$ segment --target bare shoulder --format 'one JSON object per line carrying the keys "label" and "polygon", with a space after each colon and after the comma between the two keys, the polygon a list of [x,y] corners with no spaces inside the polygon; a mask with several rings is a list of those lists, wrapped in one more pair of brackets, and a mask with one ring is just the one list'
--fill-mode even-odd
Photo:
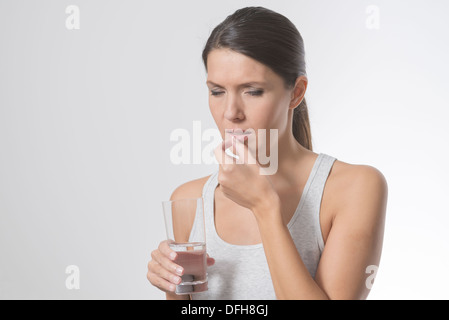
{"label": "bare shoulder", "polygon": [[189,198],[198,198],[202,196],[202,194],[203,188],[205,184],[210,177],[210,175],[204,177],[186,182],[177,187],[173,192],[170,198],[170,200],[184,199]]}
{"label": "bare shoulder", "polygon": [[382,173],[375,167],[367,165],[362,165],[350,164],[342,161],[336,160],[333,167],[330,175],[328,179],[329,186],[332,191],[334,202],[334,206],[340,211],[352,212],[355,214],[361,210],[375,214],[384,214],[387,199],[388,187],[386,179]]}
{"label": "bare shoulder", "polygon": [[362,186],[365,187],[387,189],[387,183],[385,178],[383,174],[376,168],[372,166],[366,165],[362,165],[350,164],[336,159],[332,169],[332,173],[329,179],[332,179],[334,184],[339,184],[340,187],[358,187]]}

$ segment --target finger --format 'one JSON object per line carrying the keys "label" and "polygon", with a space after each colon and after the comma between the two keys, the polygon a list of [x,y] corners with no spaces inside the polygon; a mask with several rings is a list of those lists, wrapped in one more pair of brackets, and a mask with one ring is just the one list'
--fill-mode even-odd
{"label": "finger", "polygon": [[232,164],[233,162],[233,158],[227,154],[226,153],[225,151],[228,147],[232,145],[232,140],[228,140],[224,141],[214,149],[214,154],[217,161],[220,165],[227,164]]}
{"label": "finger", "polygon": [[256,158],[253,154],[253,152],[250,147],[250,146],[246,144],[247,141],[249,145],[250,137],[251,136],[244,136],[239,138],[238,136],[235,142],[235,149],[236,155],[240,158],[242,158],[247,161],[243,161],[242,163],[254,164],[258,163],[256,162]]}
{"label": "finger", "polygon": [[168,292],[175,292],[176,288],[176,285],[166,280],[155,273],[150,271],[147,274],[147,278],[150,282],[150,283],[158,288],[163,291]]}
{"label": "finger", "polygon": [[169,282],[175,284],[175,285],[180,283],[181,281],[181,277],[172,272],[172,271],[161,264],[155,259],[156,260],[151,261],[149,265],[149,272],[153,273],[159,277],[164,279]]}
{"label": "finger", "polygon": [[[152,258],[162,267],[169,272],[175,275],[182,276],[184,271],[182,267],[175,263],[169,258],[165,255],[159,250],[156,250],[152,252]],[[177,278],[172,277],[172,279],[178,280],[177,279]],[[177,253],[173,251],[175,254]]]}
{"label": "finger", "polygon": [[224,151],[233,145],[233,143],[232,139],[228,139],[222,142],[222,151]]}
{"label": "finger", "polygon": [[215,264],[215,259],[208,256],[207,257],[207,266],[211,266]]}
{"label": "finger", "polygon": [[238,156],[238,160],[237,163],[242,164],[247,163],[251,163],[250,160],[249,162],[250,158],[248,147],[244,144],[246,143],[244,142],[248,140],[248,136],[244,136],[240,137],[235,137],[233,140],[233,152]]}
{"label": "finger", "polygon": [[239,164],[244,164],[245,162],[245,157],[241,155],[245,153],[240,152],[237,150],[238,146],[237,147],[238,142],[236,141],[240,141],[241,138],[239,137],[234,137],[236,136],[232,137],[232,153],[236,155],[236,163]]}
{"label": "finger", "polygon": [[177,256],[176,252],[170,248],[169,243],[170,242],[174,241],[172,240],[167,240],[163,241],[159,244],[158,249],[161,253],[171,260],[175,260]]}

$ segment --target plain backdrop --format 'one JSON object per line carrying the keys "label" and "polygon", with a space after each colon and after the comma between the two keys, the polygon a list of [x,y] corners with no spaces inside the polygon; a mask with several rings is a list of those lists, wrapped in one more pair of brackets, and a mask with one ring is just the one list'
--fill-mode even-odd
{"label": "plain backdrop", "polygon": [[[164,295],[147,281],[146,274],[151,252],[164,237],[161,201],[168,199],[175,188],[185,182],[211,174],[218,168],[216,164],[173,164],[169,154],[175,143],[169,139],[173,130],[184,129],[193,135],[193,121],[199,121],[202,132],[216,127],[209,111],[205,72],[200,53],[212,29],[237,9],[247,6],[264,6],[288,17],[297,27],[304,39],[309,83],[307,94],[315,152],[323,152],[349,163],[370,165],[379,169],[388,180],[389,194],[383,256],[369,299],[448,299],[449,271],[448,141],[449,58],[449,5],[447,1],[324,0],[320,1],[212,1],[208,0],[172,1],[1,0],[0,5],[0,299],[163,299]],[[80,29],[68,30],[66,8],[71,4],[79,7]],[[79,268],[80,289],[68,290],[66,267],[73,265]]]}

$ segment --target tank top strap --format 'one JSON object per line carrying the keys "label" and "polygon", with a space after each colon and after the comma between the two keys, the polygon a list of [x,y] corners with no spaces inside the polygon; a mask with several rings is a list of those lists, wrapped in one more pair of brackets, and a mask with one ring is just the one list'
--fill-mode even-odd
{"label": "tank top strap", "polygon": [[301,209],[300,215],[308,215],[315,231],[317,242],[321,252],[324,250],[324,243],[321,231],[320,216],[320,211],[323,192],[326,182],[336,158],[330,156],[324,153],[320,153],[313,171],[310,178],[310,184],[304,199],[304,203]]}
{"label": "tank top strap", "polygon": [[209,178],[206,182],[203,188],[202,195],[204,203],[205,224],[206,232],[206,237],[209,239],[215,227],[213,213],[214,215],[214,200],[215,190],[218,184],[218,170],[216,170]]}
{"label": "tank top strap", "polygon": [[322,195],[324,188],[326,182],[334,162],[335,162],[336,158],[335,158],[323,153],[320,153],[317,165],[314,169],[315,169],[309,188],[308,193],[309,197],[311,197],[317,200],[321,200]]}

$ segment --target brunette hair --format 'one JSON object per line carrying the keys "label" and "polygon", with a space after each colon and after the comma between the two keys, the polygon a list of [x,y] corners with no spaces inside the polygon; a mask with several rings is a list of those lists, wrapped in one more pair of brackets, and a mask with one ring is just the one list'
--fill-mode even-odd
{"label": "brunette hair", "polygon": [[[284,79],[285,87],[289,89],[294,87],[297,77],[306,75],[305,54],[303,39],[294,24],[285,16],[263,7],[246,7],[236,11],[213,29],[202,52],[202,58],[207,72],[207,59],[210,52],[214,49],[227,48],[250,57],[267,66]],[[292,125],[292,131],[295,139],[304,147],[312,151],[311,131],[306,101],[304,97],[302,101],[294,110]]]}

